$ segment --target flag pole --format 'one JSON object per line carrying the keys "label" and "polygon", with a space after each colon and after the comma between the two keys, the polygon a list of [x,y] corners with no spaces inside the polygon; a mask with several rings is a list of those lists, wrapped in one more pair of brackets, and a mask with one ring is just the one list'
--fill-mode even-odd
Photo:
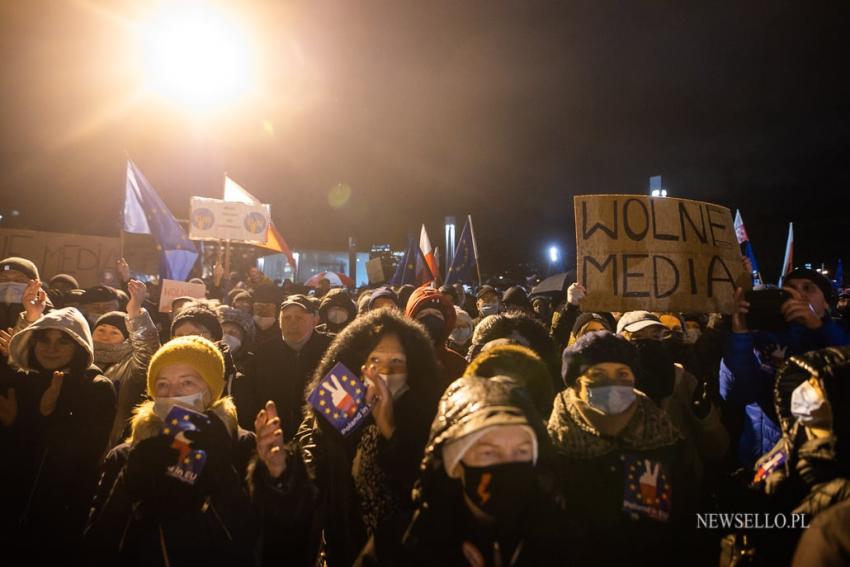
{"label": "flag pole", "polygon": [[470,232],[472,239],[473,249],[475,260],[479,286],[483,284],[480,271],[479,260],[477,245],[477,241],[475,237],[474,229],[471,217],[471,215],[468,215],[468,220],[470,228]]}

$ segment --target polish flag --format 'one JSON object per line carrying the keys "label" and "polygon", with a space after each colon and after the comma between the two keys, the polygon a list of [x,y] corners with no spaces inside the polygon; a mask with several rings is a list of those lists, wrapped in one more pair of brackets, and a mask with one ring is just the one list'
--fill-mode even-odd
{"label": "polish flag", "polygon": [[786,275],[790,273],[794,268],[793,249],[794,245],[793,226],[793,221],[789,226],[788,236],[786,246],[784,261],[779,284],[781,286]]}
{"label": "polish flag", "polygon": [[424,223],[421,229],[419,246],[426,263],[428,266],[435,279],[436,287],[441,284],[439,271],[434,249],[429,238]]}

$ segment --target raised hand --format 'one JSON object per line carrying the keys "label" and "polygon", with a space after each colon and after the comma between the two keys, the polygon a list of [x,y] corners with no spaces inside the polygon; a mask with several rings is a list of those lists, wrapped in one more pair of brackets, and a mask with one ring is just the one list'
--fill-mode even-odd
{"label": "raised hand", "polygon": [[213,267],[213,282],[216,287],[220,286],[220,285],[225,273],[224,267],[220,259],[216,262]]}
{"label": "raised hand", "polygon": [[41,287],[41,282],[37,279],[32,279],[27,285],[22,298],[26,320],[30,323],[37,321],[43,314],[46,305],[47,295]]}
{"label": "raised hand", "polygon": [[9,388],[5,396],[0,395],[0,423],[9,428],[15,421],[17,415],[18,405],[17,407],[16,393],[14,388]]}
{"label": "raised hand", "polygon": [[128,281],[128,290],[130,297],[127,308],[128,317],[131,319],[139,315],[142,306],[146,297],[147,290],[145,284],[137,280],[133,279]]}
{"label": "raised hand", "polygon": [[280,427],[280,421],[274,401],[268,401],[264,409],[260,410],[255,420],[256,444],[258,456],[265,465],[272,478],[279,478],[286,470],[286,455],[283,449],[283,433]]}
{"label": "raised hand", "polygon": [[50,384],[41,397],[39,409],[42,416],[49,416],[54,412],[59,395],[61,391],[62,385],[64,378],[64,373],[60,371],[54,371],[52,379]]}
{"label": "raised hand", "polygon": [[732,331],[735,333],[745,333],[749,332],[746,322],[746,316],[750,307],[750,303],[745,298],[743,288],[737,288],[735,291],[734,298],[736,305],[736,309],[732,316]]}
{"label": "raised hand", "polygon": [[795,322],[801,324],[811,330],[819,329],[823,324],[821,318],[817,316],[811,304],[807,302],[797,290],[791,287],[787,286],[782,288],[791,295],[791,299],[787,300],[781,307],[782,314],[787,322]]}
{"label": "raised hand", "polygon": [[366,402],[370,407],[373,418],[382,435],[387,439],[392,439],[395,429],[393,401],[392,396],[383,378],[379,376],[377,367],[371,365],[367,368],[365,365],[360,369],[367,385],[366,395],[365,396]]}
{"label": "raised hand", "polygon": [[579,305],[581,301],[586,295],[586,288],[581,284],[575,282],[570,285],[567,290],[567,299],[568,303],[577,306]]}

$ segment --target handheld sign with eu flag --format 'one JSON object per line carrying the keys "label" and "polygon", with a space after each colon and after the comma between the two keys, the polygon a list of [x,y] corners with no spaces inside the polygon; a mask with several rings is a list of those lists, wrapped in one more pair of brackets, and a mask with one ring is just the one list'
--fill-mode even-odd
{"label": "handheld sign with eu flag", "polygon": [[207,416],[180,406],[174,405],[168,413],[164,422],[163,434],[171,440],[171,447],[178,450],[179,454],[177,462],[167,468],[167,474],[189,484],[194,484],[204,467],[207,457],[206,452],[199,449],[193,449],[190,440],[185,436],[186,432],[199,430],[194,421],[208,422]]}
{"label": "handheld sign with eu flag", "polygon": [[365,402],[366,385],[342,363],[337,363],[329,373],[322,378],[318,385],[308,397],[310,404],[335,428],[344,435],[350,434],[358,428],[370,413],[370,408]]}

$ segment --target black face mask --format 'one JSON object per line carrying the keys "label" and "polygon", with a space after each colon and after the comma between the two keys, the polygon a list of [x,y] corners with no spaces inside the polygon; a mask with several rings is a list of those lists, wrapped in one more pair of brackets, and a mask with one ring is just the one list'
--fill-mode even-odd
{"label": "black face mask", "polygon": [[644,393],[658,405],[662,400],[672,394],[675,380],[675,371],[674,360],[669,351],[661,341],[649,339],[632,341],[637,349],[639,371],[636,377],[636,388]]}
{"label": "black face mask", "polygon": [[425,315],[417,319],[422,325],[424,325],[433,343],[438,344],[444,340],[446,336],[445,327],[445,321],[436,315]]}
{"label": "black face mask", "polygon": [[670,337],[661,341],[662,344],[669,354],[674,362],[683,363],[685,352],[686,347],[683,341],[683,332],[673,332]]}
{"label": "black face mask", "polygon": [[483,512],[494,519],[499,525],[513,525],[522,520],[529,507],[535,501],[531,496],[537,489],[537,481],[532,462],[520,462],[481,467],[474,467],[463,465],[463,488],[468,498]]}

